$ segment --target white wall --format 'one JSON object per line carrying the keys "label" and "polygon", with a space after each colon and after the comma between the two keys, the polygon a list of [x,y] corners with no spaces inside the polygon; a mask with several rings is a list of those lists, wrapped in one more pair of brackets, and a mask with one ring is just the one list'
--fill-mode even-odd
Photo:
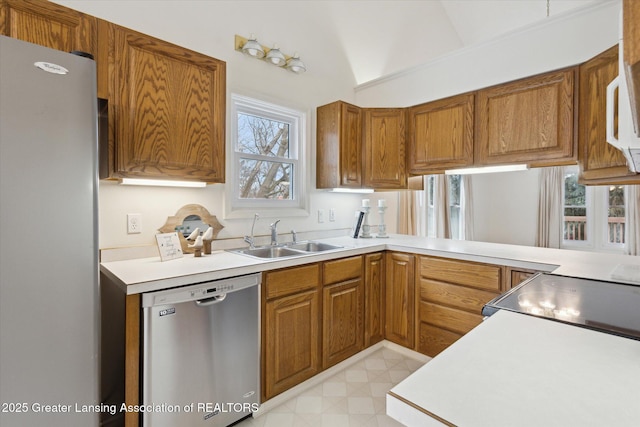
{"label": "white wall", "polygon": [[539,175],[539,169],[531,169],[527,171],[489,174],[480,174],[472,176],[472,196],[474,227],[474,240],[488,242],[507,243],[531,246],[535,246],[539,187],[538,183]]}
{"label": "white wall", "polygon": [[596,4],[575,12],[548,18],[545,22],[524,28],[486,42],[459,50],[423,65],[360,85],[356,89],[355,104],[362,106],[392,106],[403,107],[410,106],[552,70],[581,63],[617,43],[620,7],[620,1],[610,1]]}

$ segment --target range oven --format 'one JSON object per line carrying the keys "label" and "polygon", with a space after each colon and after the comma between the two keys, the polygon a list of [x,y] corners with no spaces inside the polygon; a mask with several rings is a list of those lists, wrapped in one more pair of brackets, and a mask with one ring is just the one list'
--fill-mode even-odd
{"label": "range oven", "polygon": [[540,273],[528,279],[509,291],[486,304],[481,312],[485,316],[489,316],[500,310],[507,310],[550,319],[561,322],[633,339],[640,340],[640,286],[613,282],[602,281]]}

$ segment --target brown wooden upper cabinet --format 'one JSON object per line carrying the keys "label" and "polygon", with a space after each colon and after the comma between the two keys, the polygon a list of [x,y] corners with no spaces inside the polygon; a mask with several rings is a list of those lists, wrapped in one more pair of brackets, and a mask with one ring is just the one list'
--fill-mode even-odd
{"label": "brown wooden upper cabinet", "polygon": [[364,157],[364,187],[379,189],[402,189],[407,187],[405,132],[406,113],[404,109],[395,108],[364,109],[365,152]]}
{"label": "brown wooden upper cabinet", "polygon": [[38,0],[0,0],[0,34],[65,52],[78,51],[88,52],[95,56],[97,48],[96,27],[96,18],[48,1]]}
{"label": "brown wooden upper cabinet", "polygon": [[576,80],[575,75],[576,66],[567,69],[546,73],[477,91],[476,106],[475,164],[482,165],[525,163],[537,166],[546,166],[575,163],[577,153],[574,135],[574,88]]}
{"label": "brown wooden upper cabinet", "polygon": [[473,165],[474,123],[474,94],[465,94],[423,104],[409,108],[408,117],[408,173],[417,175],[435,173],[441,173],[446,169],[467,167]]}
{"label": "brown wooden upper cabinet", "polygon": [[397,108],[379,108],[373,109],[361,108],[341,101],[337,101],[317,108],[316,188],[355,188],[394,189],[407,188],[405,141],[405,110]]}
{"label": "brown wooden upper cabinet", "polygon": [[316,159],[317,169],[317,188],[361,188],[363,183],[362,172],[362,111],[359,107],[340,101],[317,108],[317,154]]}
{"label": "brown wooden upper cabinet", "polygon": [[192,180],[208,182],[225,182],[225,140],[226,66],[224,62],[105,21],[99,21],[99,84],[108,88],[110,140],[108,162],[108,178],[130,177]]}
{"label": "brown wooden upper cabinet", "polygon": [[580,182],[584,184],[627,184],[640,183],[640,176],[629,171],[626,160],[620,151],[608,143],[606,139],[606,92],[607,86],[618,74],[618,46],[616,45],[579,66],[580,94],[579,98],[578,143],[578,160],[580,167]]}
{"label": "brown wooden upper cabinet", "polygon": [[627,76],[627,83],[630,93],[632,114],[636,132],[640,134],[640,3],[636,0],[623,0],[623,33],[624,45],[623,60]]}

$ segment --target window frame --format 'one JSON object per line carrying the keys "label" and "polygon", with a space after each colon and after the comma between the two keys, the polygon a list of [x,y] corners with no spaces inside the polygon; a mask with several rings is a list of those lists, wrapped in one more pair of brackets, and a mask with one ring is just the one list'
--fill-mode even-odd
{"label": "window frame", "polygon": [[[305,178],[307,167],[305,154],[307,126],[306,113],[302,111],[277,104],[238,94],[231,94],[229,126],[231,135],[229,145],[227,183],[232,188],[226,192],[226,217],[231,218],[239,217],[244,218],[252,216],[256,211],[281,216],[301,216],[309,214],[307,205],[308,201],[306,194],[307,183]],[[270,199],[240,199],[240,189],[237,175],[241,159],[271,161],[292,164],[293,170],[291,177],[291,199],[284,200]],[[289,157],[271,157],[248,153],[239,151],[238,138],[238,114],[245,114],[289,124]]]}
{"label": "window frame", "polygon": [[[560,247],[564,249],[569,249],[593,251],[599,251],[611,253],[624,253],[626,249],[628,240],[628,227],[625,228],[625,243],[610,243],[608,237],[609,185],[596,186],[586,185],[585,190],[586,224],[585,231],[587,234],[587,240],[582,241],[564,240],[564,215],[565,187],[563,179],[562,192],[561,243]],[[578,166],[566,166],[563,170],[563,177],[567,172],[575,173],[578,178],[579,172]],[[625,204],[625,224],[627,223],[628,217]],[[626,201],[626,190],[624,194]]]}

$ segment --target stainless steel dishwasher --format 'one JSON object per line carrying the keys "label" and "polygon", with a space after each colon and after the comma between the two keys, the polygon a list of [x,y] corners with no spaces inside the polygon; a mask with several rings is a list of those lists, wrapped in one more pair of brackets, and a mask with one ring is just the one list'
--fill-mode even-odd
{"label": "stainless steel dishwasher", "polygon": [[250,414],[258,409],[259,387],[259,295],[261,274],[253,274],[143,294],[142,301],[144,319],[143,378],[142,418],[144,427],[185,426],[226,426]]}

